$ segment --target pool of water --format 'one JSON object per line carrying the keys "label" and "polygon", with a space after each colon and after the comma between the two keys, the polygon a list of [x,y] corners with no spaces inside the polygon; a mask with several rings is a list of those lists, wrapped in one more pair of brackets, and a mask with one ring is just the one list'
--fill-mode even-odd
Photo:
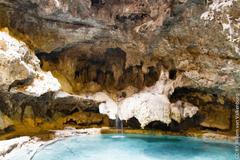
{"label": "pool of water", "polygon": [[187,137],[167,136],[136,135],[124,135],[124,137],[120,136],[112,135],[92,135],[88,136],[80,136],[70,137],[47,146],[43,147],[41,151],[37,152],[32,160],[234,160],[234,145],[229,143],[211,142],[207,141],[203,141],[199,139]]}

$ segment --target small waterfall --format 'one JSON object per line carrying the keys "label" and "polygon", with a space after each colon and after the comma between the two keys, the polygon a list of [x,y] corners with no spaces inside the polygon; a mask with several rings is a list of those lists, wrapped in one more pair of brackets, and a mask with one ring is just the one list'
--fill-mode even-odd
{"label": "small waterfall", "polygon": [[116,117],[115,122],[116,133],[118,134],[122,134],[123,136],[123,124],[122,119],[121,121],[118,115],[119,114],[116,114],[115,117]]}
{"label": "small waterfall", "polygon": [[113,138],[124,138],[123,131],[123,122],[119,117],[119,108],[117,108],[117,112],[115,116],[115,122],[116,134],[119,134],[117,136],[113,136]]}

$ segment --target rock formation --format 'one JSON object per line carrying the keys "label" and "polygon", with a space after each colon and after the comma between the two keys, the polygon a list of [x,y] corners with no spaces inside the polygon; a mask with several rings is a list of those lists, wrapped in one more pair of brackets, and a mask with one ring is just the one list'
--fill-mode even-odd
{"label": "rock formation", "polygon": [[103,0],[74,0],[70,1],[58,0],[0,0],[0,27],[9,29],[10,35],[4,31],[0,33],[0,109],[3,116],[7,116],[14,121],[18,119],[29,123],[29,116],[33,121],[34,125],[47,121],[60,118],[61,124],[88,125],[109,125],[104,114],[108,115],[110,119],[115,119],[115,115],[119,114],[120,118],[127,121],[135,117],[142,127],[154,128],[153,124],[158,123],[166,129],[187,128],[183,126],[197,127],[204,129],[208,129],[228,131],[234,130],[234,117],[232,116],[236,95],[240,90],[240,54],[239,50],[240,46],[239,34],[240,30],[240,2],[236,0],[215,0],[211,1],[199,0]]}
{"label": "rock formation", "polygon": [[151,122],[154,121],[160,121],[167,124],[171,123],[172,119],[180,123],[184,119],[188,117],[192,118],[191,117],[197,113],[198,109],[197,107],[190,104],[186,102],[179,101],[175,103],[170,104],[168,97],[173,91],[173,88],[179,85],[179,79],[174,81],[168,80],[168,74],[162,72],[160,77],[156,84],[151,87],[147,87],[140,92],[134,94],[129,97],[120,99],[116,102],[103,93],[97,93],[87,98],[98,100],[105,100],[105,103],[100,104],[99,108],[101,113],[107,114],[110,118],[115,119],[116,114],[122,120],[128,120],[134,117],[140,122],[142,129]]}
{"label": "rock formation", "polygon": [[[1,71],[0,80],[1,78],[0,85],[0,129],[2,130],[15,125],[14,121],[21,121],[26,124],[32,126],[41,126],[43,122],[49,119],[60,121],[59,128],[62,125],[74,122],[83,126],[99,125],[106,122],[103,116],[99,115],[98,103],[90,100],[84,100],[78,97],[60,91],[61,86],[57,79],[52,76],[51,72],[43,72],[40,67],[40,62],[34,54],[26,45],[26,44],[13,38],[9,35],[7,30],[0,32],[1,49],[0,50],[0,73]],[[77,112],[81,112],[79,118],[74,118],[76,117],[73,113]]]}
{"label": "rock formation", "polygon": [[[31,52],[25,44],[11,37],[7,32],[0,32],[1,49],[0,52],[1,59],[0,60],[1,67],[0,65],[1,78],[0,85],[8,87],[8,92],[16,88],[20,91],[22,90],[24,93],[39,96],[47,92],[52,91],[56,91],[60,89],[60,85],[58,81],[51,74],[51,72],[45,73],[40,68],[39,61],[32,51]],[[20,88],[27,86],[26,88],[22,89]]]}

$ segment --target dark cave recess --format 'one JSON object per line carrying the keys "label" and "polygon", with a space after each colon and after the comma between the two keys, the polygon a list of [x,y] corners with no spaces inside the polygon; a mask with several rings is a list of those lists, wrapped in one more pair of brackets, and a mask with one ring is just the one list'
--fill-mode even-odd
{"label": "dark cave recess", "polygon": [[[60,73],[73,81],[72,83],[80,83],[84,85],[93,82],[101,86],[103,89],[110,88],[118,90],[121,90],[129,86],[132,86],[141,89],[145,86],[150,86],[154,85],[159,78],[160,73],[163,68],[169,71],[169,76],[171,80],[176,78],[177,71],[174,67],[174,65],[167,64],[167,66],[165,61],[172,62],[168,60],[159,60],[158,65],[147,66],[147,71],[143,72],[144,63],[142,60],[139,64],[127,66],[126,68],[127,54],[123,49],[116,47],[118,48],[107,48],[104,53],[100,54],[93,55],[85,53],[78,53],[80,54],[65,52],[64,50],[58,51],[54,51],[50,53],[37,52],[37,56],[41,61],[41,67],[45,61],[55,67],[53,68],[48,68],[48,70],[58,70]],[[66,69],[61,70],[60,61],[69,61],[69,63],[74,64],[74,68],[65,68],[72,71],[63,71]],[[70,72],[73,74],[68,74]]]}

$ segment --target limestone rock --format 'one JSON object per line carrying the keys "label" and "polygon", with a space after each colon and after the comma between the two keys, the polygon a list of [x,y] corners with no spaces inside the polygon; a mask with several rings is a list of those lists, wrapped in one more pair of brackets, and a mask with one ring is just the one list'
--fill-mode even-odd
{"label": "limestone rock", "polygon": [[183,102],[179,100],[179,101],[176,102],[171,104],[170,108],[171,110],[171,118],[179,123],[183,120],[187,118],[187,117],[192,118],[194,114],[195,115],[198,112],[199,108],[188,102]]}
{"label": "limestone rock", "polygon": [[[239,33],[239,0],[213,0],[211,4],[205,1],[187,0],[148,1],[142,0],[117,1],[106,0],[103,4],[99,1],[81,0],[66,1],[62,0],[51,0],[47,1],[33,0],[24,1],[20,0],[1,0],[0,5],[0,27],[8,27],[12,34],[23,41],[15,40],[3,31],[0,35],[0,103],[1,111],[12,116],[17,113],[19,107],[32,106],[34,114],[51,118],[56,111],[67,115],[76,111],[86,111],[97,112],[99,107],[100,112],[108,115],[112,120],[118,112],[124,120],[135,116],[141,123],[142,127],[155,120],[159,120],[167,124],[173,120],[179,122],[196,114],[199,107],[199,112],[209,109],[207,103],[216,104],[222,106],[232,107],[236,93],[240,92]],[[169,100],[170,96],[181,88],[195,89],[200,93],[204,92],[213,96],[193,99],[185,92],[183,97],[175,97],[174,101]],[[202,125],[226,129],[229,123],[212,125],[218,118],[206,118]],[[50,72],[44,71],[52,71],[64,87],[62,89],[72,94],[81,95],[80,97],[57,92],[61,87],[58,80],[54,78]],[[217,113],[221,114],[221,108],[211,109],[213,115]],[[225,97],[219,101],[214,98],[219,96]],[[229,111],[224,119],[230,115]],[[26,44],[30,46],[32,50],[28,48]],[[34,54],[38,56],[40,63]],[[127,88],[131,88],[129,92]]]}
{"label": "limestone rock", "polygon": [[67,116],[65,119],[65,123],[68,124],[75,123],[76,125],[83,126],[100,125],[102,122],[103,124],[103,116],[100,116],[102,115],[96,113],[82,112],[77,112],[70,116]]}
{"label": "limestone rock", "polygon": [[3,130],[8,127],[13,125],[13,123],[11,119],[6,115],[4,115],[0,110],[0,130]]}
{"label": "limestone rock", "polygon": [[[8,0],[4,0],[0,2],[0,18],[5,20],[0,23],[0,27],[8,27],[12,30],[14,34],[21,38],[30,45],[38,52],[53,55],[62,52],[73,59],[69,63],[57,56],[53,60],[59,59],[60,66],[49,68],[49,70],[56,70],[67,79],[66,86],[73,85],[75,89],[76,85],[71,83],[73,79],[68,78],[73,77],[76,69],[71,63],[75,64],[76,55],[81,57],[84,54],[95,56],[101,55],[108,49],[115,48],[119,48],[126,53],[126,67],[138,65],[144,61],[143,69],[145,72],[151,63],[154,67],[158,62],[164,63],[172,61],[176,70],[182,70],[177,74],[186,76],[187,85],[196,88],[206,87],[219,89],[225,92],[231,98],[238,90],[239,82],[238,78],[239,70],[239,18],[238,9],[240,5],[238,0],[213,0],[211,4],[205,4],[204,1],[170,1],[145,1],[141,0],[137,2],[133,1],[120,1],[117,3],[114,1],[108,1],[101,3],[93,4],[90,0],[82,1],[75,0],[67,2],[62,0],[45,2],[36,0],[26,1],[17,0],[13,2]],[[107,76],[107,84],[113,84],[112,78],[118,79],[121,72],[114,72]],[[94,79],[96,73],[92,72],[92,67],[86,77]],[[141,86],[142,80],[141,75],[138,75],[138,86]],[[72,68],[69,72],[65,70],[66,66]],[[103,79],[99,76],[100,81]]]}
{"label": "limestone rock", "polygon": [[34,113],[32,109],[32,106],[26,106],[24,111],[23,118],[34,118]]}
{"label": "limestone rock", "polygon": [[204,127],[211,128],[215,128],[223,130],[229,130],[230,128],[231,120],[230,118],[231,114],[232,114],[230,109],[227,109],[221,106],[210,106],[206,109],[203,109],[204,115],[206,116],[204,120],[203,121],[200,125]]}
{"label": "limestone rock", "polygon": [[[191,104],[198,106],[198,124],[204,128],[206,128],[216,130],[235,130],[235,125],[234,127],[235,120],[234,115],[234,108],[235,104],[232,103],[228,100],[223,95],[211,94],[205,91],[201,91],[193,89],[181,88],[177,88],[169,100],[174,101],[176,96],[178,100],[175,104],[179,104],[181,101],[185,101],[185,103],[185,104],[190,105],[186,102],[191,102],[190,106],[192,106]],[[194,110],[189,110],[195,112],[195,109],[191,107]],[[174,109],[177,110],[176,108],[178,107],[174,106]]]}
{"label": "limestone rock", "polygon": [[181,118],[183,114],[182,102],[180,101],[175,102],[177,103],[172,103],[171,106],[171,118],[179,123],[181,122]]}
{"label": "limestone rock", "polygon": [[[6,46],[4,50],[2,46],[0,52],[0,54],[1,60],[0,58],[1,69],[0,67],[1,75],[0,80],[0,85],[9,85],[15,81],[16,80],[22,80],[34,75],[34,71],[37,66],[39,62],[39,61],[30,51],[23,42],[21,42],[13,38],[6,32],[0,32],[0,39]],[[23,61],[24,58],[27,61]]]}
{"label": "limestone rock", "polygon": [[135,117],[140,123],[142,128],[143,128],[148,124],[153,121],[160,121],[166,124],[171,124],[172,119],[180,123],[183,120],[188,117],[192,118],[191,117],[197,113],[198,108],[189,103],[177,102],[175,104],[171,104],[167,96],[173,92],[173,88],[181,84],[177,78],[175,81],[168,79],[168,73],[162,72],[158,80],[154,86],[144,88],[141,92],[132,95],[126,98],[119,99],[118,101],[115,101],[106,94],[104,93],[98,93],[84,97],[82,97],[88,99],[101,100],[105,101],[100,104],[100,113],[107,114],[111,119],[115,119],[117,114],[121,120],[128,120]]}
{"label": "limestone rock", "polygon": [[35,119],[34,113],[32,107],[33,106],[26,106],[23,114],[22,120],[24,124],[29,126],[34,127],[35,125],[35,121],[34,117]]}
{"label": "limestone rock", "polygon": [[190,103],[186,102],[184,102],[183,107],[183,116],[182,114],[183,119],[188,118],[186,117],[192,118],[194,114],[195,115],[199,109],[197,107]]}
{"label": "limestone rock", "polygon": [[39,63],[40,63],[38,59],[30,49],[26,45],[26,44],[14,38],[9,35],[8,31],[2,31],[0,34],[0,40],[6,45],[4,50],[0,48],[0,86],[4,85],[8,86],[8,90],[14,89],[17,91],[26,93],[32,95],[39,96],[47,92],[52,91],[56,91],[60,89],[60,85],[58,81],[48,72],[48,73],[43,72],[40,68]]}
{"label": "limestone rock", "polygon": [[[96,79],[97,67],[89,68],[81,68],[79,60],[75,57],[81,57],[87,55],[85,59],[89,59],[91,62],[104,60],[102,56],[107,50],[111,50],[108,55],[115,55],[115,52],[110,49],[120,48],[126,55],[124,67],[137,66],[143,63],[142,69],[143,73],[134,74],[134,69],[129,71],[122,79],[132,83],[126,83],[123,89],[129,85],[135,85],[142,90],[145,85],[149,86],[154,84],[157,80],[154,78],[148,79],[149,75],[144,76],[150,67],[156,67],[157,64],[161,63],[168,69],[174,69],[178,71],[178,76],[184,76],[185,85],[194,88],[199,88],[206,87],[212,89],[219,89],[225,92],[230,99],[239,89],[239,37],[239,18],[238,9],[240,5],[238,0],[213,0],[213,4],[205,4],[204,1],[145,1],[141,0],[137,2],[133,1],[120,1],[117,3],[114,1],[106,1],[105,3],[93,4],[90,0],[82,1],[75,0],[67,2],[62,0],[45,2],[33,0],[29,1],[23,1],[17,0],[13,2],[8,0],[4,0],[0,2],[0,18],[5,20],[0,23],[0,27],[9,27],[12,32],[34,48],[37,52],[46,55],[50,53],[50,59],[56,62],[49,65],[51,66],[46,68],[47,70],[56,71],[61,75],[66,91],[71,91],[77,88],[76,92],[81,92],[86,83],[93,84],[98,87],[87,87],[85,91],[99,92],[104,84],[100,84],[105,81],[105,85],[113,85],[123,87],[116,82],[122,72],[122,71],[117,72],[115,68],[122,68],[122,65],[110,63],[109,67],[113,70],[106,75],[101,68]],[[151,72],[151,77],[159,77],[159,75]],[[159,73],[159,68],[154,68]],[[79,75],[84,75],[82,80]],[[146,84],[142,84],[146,78]],[[101,58],[93,58],[97,56]]]}

